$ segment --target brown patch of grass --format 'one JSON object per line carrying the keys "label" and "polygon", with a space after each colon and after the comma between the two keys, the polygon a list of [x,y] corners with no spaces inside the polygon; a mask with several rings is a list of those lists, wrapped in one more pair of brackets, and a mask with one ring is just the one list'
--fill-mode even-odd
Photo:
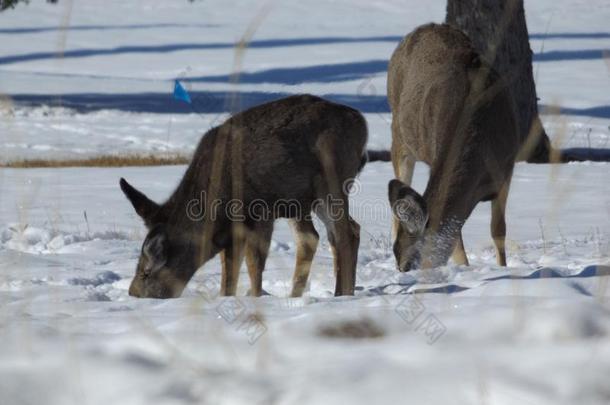
{"label": "brown patch of grass", "polygon": [[0,163],[0,167],[5,168],[55,168],[78,167],[115,167],[138,166],[152,166],[179,165],[188,164],[191,159],[187,156],[175,154],[167,156],[145,155],[105,155],[94,157],[78,159],[29,159]]}
{"label": "brown patch of grass", "polygon": [[366,339],[383,337],[385,334],[384,330],[372,320],[368,318],[360,318],[362,319],[350,320],[344,320],[338,321],[331,325],[326,325],[319,328],[318,333],[320,336],[332,338],[364,339]]}

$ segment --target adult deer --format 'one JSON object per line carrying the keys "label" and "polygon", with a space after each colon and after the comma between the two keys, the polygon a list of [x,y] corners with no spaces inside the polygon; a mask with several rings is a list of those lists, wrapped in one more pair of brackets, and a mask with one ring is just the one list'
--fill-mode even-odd
{"label": "adult deer", "polygon": [[[506,266],[505,243],[505,209],[514,163],[519,147],[514,101],[506,84],[476,52],[467,36],[457,29],[447,25],[428,24],[418,28],[404,39],[393,53],[388,69],[388,97],[392,112],[392,161],[396,179],[389,182],[389,198],[394,214],[394,252],[400,272],[417,267],[432,267],[446,264],[453,250],[453,259],[459,264],[468,264],[461,234],[461,228],[479,201],[492,201],[491,234],[495,244],[498,264]],[[415,161],[423,161],[430,166],[430,176],[423,196],[410,187]]]}
{"label": "adult deer", "polygon": [[121,179],[121,188],[149,229],[142,248],[135,276],[129,289],[131,296],[166,298],[179,296],[197,269],[220,252],[222,261],[221,295],[235,295],[240,268],[245,255],[251,286],[251,294],[257,296],[262,293],[262,275],[270,244],[274,220],[280,217],[288,217],[296,237],[296,267],[293,278],[292,296],[300,296],[306,284],[319,239],[311,218],[312,209],[325,225],[333,252],[336,278],[335,295],[353,295],[360,227],[349,215],[347,186],[362,168],[366,158],[367,129],[365,120],[357,110],[308,95],[299,95],[264,104],[237,114],[203,136],[180,184],[167,201],[159,205]]}

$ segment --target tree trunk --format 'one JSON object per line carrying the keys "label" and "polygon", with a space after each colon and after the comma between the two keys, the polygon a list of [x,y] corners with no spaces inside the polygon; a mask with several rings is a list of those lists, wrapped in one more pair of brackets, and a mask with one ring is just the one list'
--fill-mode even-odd
{"label": "tree trunk", "polygon": [[551,160],[551,145],[539,118],[536,92],[532,69],[532,52],[529,45],[529,39],[522,0],[447,0],[446,22],[463,30],[471,39],[483,58],[490,62],[500,75],[509,81],[517,107],[519,134],[523,146],[518,160],[525,160],[532,163],[545,163]]}

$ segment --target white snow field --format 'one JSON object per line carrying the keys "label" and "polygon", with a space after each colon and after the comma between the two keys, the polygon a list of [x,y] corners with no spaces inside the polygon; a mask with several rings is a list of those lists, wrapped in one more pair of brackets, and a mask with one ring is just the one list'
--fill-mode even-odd
{"label": "white snow field", "polygon": [[[362,172],[352,199],[352,213],[362,227],[356,296],[335,298],[332,259],[324,235],[315,259],[308,289],[302,299],[287,299],[295,258],[293,239],[285,223],[277,222],[263,286],[272,296],[247,298],[248,276],[242,271],[238,298],[219,298],[220,262],[216,258],[199,270],[181,298],[171,300],[133,299],[127,293],[146,230],[117,185],[122,176],[158,202],[169,196],[184,172],[185,166],[99,169],[0,169],[0,404],[354,404],[610,404],[610,164],[582,163],[559,165],[516,165],[508,206],[508,268],[497,267],[489,233],[490,203],[480,203],[463,230],[470,265],[397,273],[391,248],[387,182],[393,177],[390,163],[369,163]],[[36,0],[0,14],[0,163],[28,158],[62,158],[138,152],[191,152],[202,133],[227,116],[226,99],[237,93],[241,108],[284,95],[308,91],[362,108],[369,123],[371,148],[388,148],[390,143],[389,113],[385,99],[385,71],[390,54],[402,36],[422,23],[443,20],[445,1],[363,0],[249,2],[233,0],[61,1],[56,6]],[[610,148],[610,3],[605,0],[525,0],[540,104],[561,107],[542,117],[555,145]],[[181,78],[195,99],[194,111],[171,98],[173,79]],[[234,44],[248,31],[254,32],[251,44],[237,64]],[[423,192],[427,178],[426,166],[416,166],[414,187]],[[238,84],[229,82],[236,65],[242,72]]]}

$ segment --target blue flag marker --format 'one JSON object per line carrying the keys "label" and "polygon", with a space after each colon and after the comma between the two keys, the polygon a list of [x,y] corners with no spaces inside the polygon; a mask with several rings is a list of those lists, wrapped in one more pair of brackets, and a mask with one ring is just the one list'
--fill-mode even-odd
{"label": "blue flag marker", "polygon": [[186,89],[182,86],[178,80],[175,80],[175,83],[173,95],[174,99],[186,102],[186,103],[191,104],[192,102],[191,98]]}

